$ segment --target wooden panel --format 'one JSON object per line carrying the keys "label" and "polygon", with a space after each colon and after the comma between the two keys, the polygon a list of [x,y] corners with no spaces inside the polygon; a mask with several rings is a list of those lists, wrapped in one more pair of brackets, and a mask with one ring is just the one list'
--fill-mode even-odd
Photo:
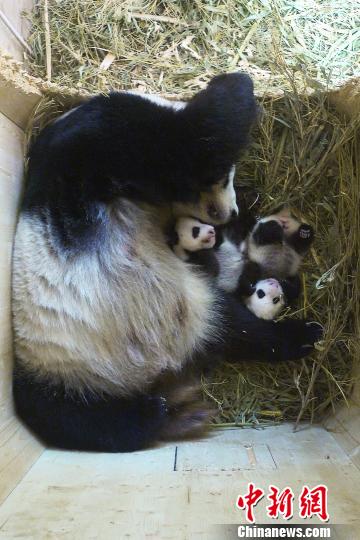
{"label": "wooden panel", "polygon": [[33,437],[29,433],[14,416],[6,423],[0,431],[0,504],[4,501],[18,483],[43,451],[43,446]]}
{"label": "wooden panel", "polygon": [[11,258],[13,238],[17,216],[17,211],[22,184],[23,170],[23,132],[16,126],[0,113],[0,199],[1,203],[0,224],[0,345],[0,426],[9,419],[12,413],[11,398],[12,337],[11,326],[11,310],[10,306],[11,294]]}
{"label": "wooden panel", "polygon": [[8,58],[0,53],[0,112],[22,129],[26,128],[29,117],[34,108],[41,98],[41,92],[35,79],[29,76],[24,70],[23,65]]}
{"label": "wooden panel", "polygon": [[[63,452],[46,450],[26,476],[0,508],[0,537],[7,540],[15,538],[40,540],[61,538],[75,540],[105,538],[110,540],[122,538],[177,539],[221,539],[214,525],[243,523],[243,514],[234,506],[237,496],[245,491],[250,480],[267,491],[270,482],[280,487],[291,486],[298,495],[305,483],[312,486],[323,482],[329,487],[329,511],[332,523],[348,523],[360,529],[357,492],[360,485],[360,474],[330,434],[319,428],[312,428],[296,433],[292,433],[292,425],[263,430],[231,430],[216,434],[208,443],[207,451],[210,457],[212,444],[215,456],[230,446],[235,456],[227,455],[231,463],[235,463],[238,449],[248,444],[254,448],[266,446],[273,457],[276,468],[267,467],[239,470],[221,470],[211,461],[209,470],[175,471],[174,466],[176,452],[180,458],[182,449],[186,449],[188,463],[200,463],[201,443],[184,443],[171,445],[148,452],[124,455],[115,455]],[[260,502],[256,509],[257,522],[269,522],[265,510],[265,505]],[[349,540],[351,536],[347,530],[346,535],[338,537]]]}
{"label": "wooden panel", "polygon": [[[25,40],[28,35],[30,26],[28,21],[22,16],[22,11],[30,11],[34,4],[33,0],[0,0],[0,8],[13,26]],[[4,23],[0,19],[0,48],[13,56],[17,60],[24,60],[24,48],[14,36]]]}
{"label": "wooden panel", "polygon": [[276,469],[276,465],[271,454],[269,446],[261,443],[254,444],[250,441],[246,441],[246,434],[244,433],[245,440],[239,443],[238,431],[228,430],[223,432],[218,432],[210,439],[194,442],[184,443],[178,446],[175,469],[178,471],[190,471],[194,470],[201,471],[229,471],[244,470],[267,469]]}
{"label": "wooden panel", "polygon": [[331,415],[324,423],[324,427],[330,431],[338,442],[349,456],[355,465],[360,469],[360,365],[357,365],[354,374],[355,385],[349,406],[344,404],[339,407],[335,415]]}
{"label": "wooden panel", "polygon": [[[11,261],[13,240],[15,229],[19,199],[21,194],[23,181],[23,152],[24,132],[0,112],[0,199],[1,203],[0,224],[0,502],[7,497],[38,457],[43,450],[43,446],[14,418],[11,389],[12,363],[13,359],[11,317]],[[9,87],[8,91],[15,95],[14,88]],[[0,88],[0,101],[2,96]]]}

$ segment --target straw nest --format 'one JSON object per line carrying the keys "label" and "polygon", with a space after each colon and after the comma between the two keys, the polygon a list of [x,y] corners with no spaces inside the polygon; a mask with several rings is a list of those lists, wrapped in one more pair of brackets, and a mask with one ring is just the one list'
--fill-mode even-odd
{"label": "straw nest", "polygon": [[242,69],[255,76],[258,90],[276,91],[282,87],[289,88],[287,77],[277,70],[276,61],[280,55],[287,68],[300,77],[304,77],[310,85],[338,85],[354,75],[359,74],[360,34],[358,23],[358,2],[338,0],[308,0],[301,2],[280,0],[48,0],[48,18],[43,8],[45,0],[38,0],[32,19],[33,29],[29,42],[33,50],[32,69],[36,75],[46,77],[46,56],[51,59],[53,81],[60,84],[99,91],[111,88],[138,88],[150,92],[189,95],[203,87],[212,76],[222,71]]}
{"label": "straw nest", "polygon": [[[37,76],[50,75],[55,83],[92,92],[136,86],[143,90],[184,97],[202,88],[213,74],[243,67],[255,77],[259,94],[266,88],[266,97],[261,98],[264,112],[249,150],[238,165],[237,182],[246,202],[262,215],[282,203],[288,203],[302,219],[312,224],[317,232],[315,244],[303,266],[304,295],[291,316],[303,316],[321,322],[325,328],[324,338],[312,356],[296,363],[274,365],[253,363],[226,363],[209,379],[202,379],[204,395],[219,406],[216,424],[246,426],[267,424],[284,420],[318,420],[340,400],[346,400],[353,385],[354,364],[360,359],[360,261],[360,216],[359,117],[348,121],[335,112],[326,93],[319,90],[327,77],[326,68],[332,67],[331,83],[335,85],[353,73],[356,31],[351,12],[351,3],[338,2],[309,4],[307,11],[296,3],[259,1],[245,2],[235,0],[180,2],[150,0],[146,2],[117,2],[113,0],[64,0],[50,3],[49,26],[43,24],[43,9],[37,9],[32,18],[34,24],[30,42],[34,51],[32,70]],[[35,113],[28,135],[36,135],[37,130],[70,106],[67,99],[45,97]],[[338,22],[335,36],[330,32],[334,19]],[[45,56],[45,34],[49,45]],[[272,49],[274,63],[269,63]],[[309,86],[315,87],[317,91],[309,91]]]}

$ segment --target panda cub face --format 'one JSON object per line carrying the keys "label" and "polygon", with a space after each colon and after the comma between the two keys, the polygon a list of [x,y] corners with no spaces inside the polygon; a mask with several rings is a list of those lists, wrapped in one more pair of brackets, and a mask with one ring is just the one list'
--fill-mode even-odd
{"label": "panda cub face", "polygon": [[210,223],[214,225],[226,224],[230,219],[238,216],[238,207],[236,201],[236,193],[233,185],[235,173],[235,165],[230,170],[228,174],[217,183],[211,186],[209,190],[200,194],[200,200],[194,203],[174,203],[173,208],[173,212],[175,217],[186,215],[190,215],[206,223]]}
{"label": "panda cub face", "polygon": [[254,291],[251,296],[245,299],[245,304],[253,314],[260,318],[268,320],[272,320],[282,311],[286,304],[283,290],[279,282],[276,279],[270,278],[258,281],[254,287]]}
{"label": "panda cub face", "polygon": [[178,219],[175,228],[178,238],[178,243],[185,251],[193,252],[205,249],[210,249],[214,247],[216,238],[214,226],[201,223],[200,221],[192,218],[184,217]]}

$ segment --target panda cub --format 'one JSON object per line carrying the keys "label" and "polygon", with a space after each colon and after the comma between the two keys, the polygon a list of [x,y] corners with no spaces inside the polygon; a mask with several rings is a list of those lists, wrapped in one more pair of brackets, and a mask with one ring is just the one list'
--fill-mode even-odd
{"label": "panda cub", "polygon": [[290,215],[289,210],[285,208],[275,214],[261,219],[257,222],[251,219],[239,218],[219,230],[217,239],[214,228],[192,218],[181,217],[175,224],[171,245],[174,251],[182,260],[202,266],[208,273],[216,278],[216,283],[221,289],[234,294],[259,318],[272,320],[283,310],[287,303],[293,301],[299,296],[301,287],[298,272],[303,257],[311,245],[314,236],[312,228],[306,224],[302,224]]}
{"label": "panda cub", "polygon": [[[178,219],[174,227],[171,239],[170,244],[175,254],[184,261],[201,266],[205,269],[207,273],[215,277],[219,277],[221,268],[213,248],[215,246],[216,238],[215,228],[190,217],[183,217]],[[250,311],[260,318],[268,320],[274,319],[286,305],[285,299],[281,285],[276,279],[264,279],[257,282],[249,293],[242,298],[243,303],[247,306]]]}

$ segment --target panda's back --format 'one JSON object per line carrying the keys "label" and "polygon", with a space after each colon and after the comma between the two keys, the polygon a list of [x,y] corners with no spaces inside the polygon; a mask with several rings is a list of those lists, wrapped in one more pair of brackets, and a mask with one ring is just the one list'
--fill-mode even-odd
{"label": "panda's back", "polygon": [[274,277],[278,279],[283,279],[289,276],[295,275],[298,270],[301,261],[300,257],[292,247],[285,242],[278,244],[274,244],[257,246],[251,238],[248,247],[248,253],[249,259],[259,264],[262,269],[263,278]]}
{"label": "panda's back", "polygon": [[68,252],[59,247],[49,220],[34,213],[22,212],[15,237],[13,272],[13,312],[16,354],[19,364],[35,375],[47,375],[52,379],[64,382],[67,387],[79,391],[90,389],[124,395],[144,388],[166,369],[180,369],[200,344],[205,342],[208,335],[214,334],[213,320],[213,294],[205,278],[195,273],[174,255],[167,246],[155,216],[124,199],[107,209],[107,222],[101,242],[92,249]]}

